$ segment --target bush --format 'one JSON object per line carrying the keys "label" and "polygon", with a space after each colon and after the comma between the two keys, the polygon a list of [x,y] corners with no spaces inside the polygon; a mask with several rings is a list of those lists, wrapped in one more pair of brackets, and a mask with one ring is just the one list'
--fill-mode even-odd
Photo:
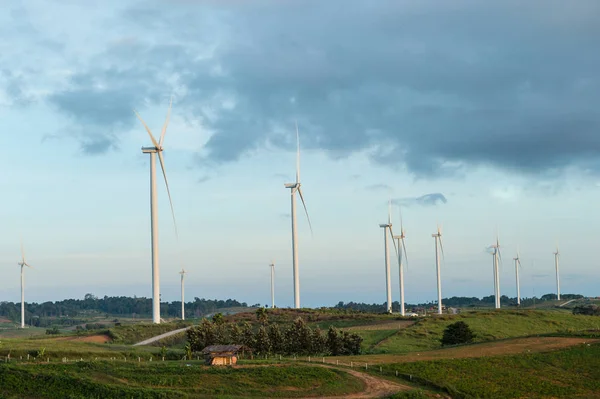
{"label": "bush", "polygon": [[463,321],[458,321],[458,322],[448,325],[444,331],[443,336],[441,342],[443,346],[448,345],[455,345],[469,343],[473,341],[475,335],[467,324]]}

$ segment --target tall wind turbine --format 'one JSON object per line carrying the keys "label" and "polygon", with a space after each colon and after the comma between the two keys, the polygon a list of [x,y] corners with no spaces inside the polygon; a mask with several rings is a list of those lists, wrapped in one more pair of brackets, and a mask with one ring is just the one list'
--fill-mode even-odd
{"label": "tall wind turbine", "polygon": [[181,275],[181,310],[182,320],[185,320],[185,309],[184,290],[184,277],[187,272],[182,268],[181,272],[178,273]]}
{"label": "tall wind turbine", "polygon": [[139,114],[134,110],[137,117],[145,128],[152,142],[153,146],[147,147],[142,147],[142,153],[150,155],[150,196],[151,218],[151,242],[152,264],[152,315],[153,323],[160,324],[160,281],[159,264],[158,241],[158,217],[157,200],[156,177],[156,155],[158,155],[165,183],[175,227],[175,233],[177,237],[177,229],[171,196],[165,170],[164,161],[162,153],[164,149],[163,144],[166,131],[169,121],[172,103],[172,98],[158,143],[151,131]]}
{"label": "tall wind turbine", "polygon": [[391,278],[390,257],[388,241],[388,231],[395,249],[396,247],[392,230],[391,213],[391,199],[388,204],[388,222],[378,226],[384,229],[384,247],[385,263],[386,285],[386,310],[388,313],[392,313],[392,305],[391,282]]}
{"label": "tall wind turbine", "polygon": [[405,258],[407,265],[408,263],[406,252],[405,241],[405,231],[403,227],[402,216],[400,209],[400,223],[401,227],[400,235],[394,236],[392,237],[397,240],[398,261],[399,271],[399,276],[400,298],[400,311],[402,316],[405,316],[404,286],[404,274],[402,261],[403,253]]}
{"label": "tall wind turbine", "polygon": [[500,291],[499,266],[499,261],[501,261],[501,254],[500,249],[499,238],[497,234],[496,243],[491,246],[493,250],[492,254],[493,256],[493,262],[494,284],[495,308],[497,309],[501,308]]}
{"label": "tall wind turbine", "polygon": [[438,314],[442,314],[442,299],[441,284],[440,261],[439,253],[441,249],[442,256],[444,256],[442,241],[441,237],[442,237],[441,229],[439,225],[438,225],[436,233],[431,235],[435,240],[435,254],[436,258],[437,280],[438,306]]}
{"label": "tall wind turbine", "polygon": [[271,304],[272,302],[271,308],[275,308],[274,289],[274,284],[275,270],[275,266],[274,261],[272,261],[269,266],[270,266],[271,272]]}
{"label": "tall wind turbine", "polygon": [[21,268],[21,328],[25,328],[25,321],[24,288],[24,266],[31,267],[27,262],[25,258],[23,243],[21,239],[21,249],[22,259],[18,264]]}
{"label": "tall wind turbine", "polygon": [[519,253],[517,250],[517,254],[516,258],[513,258],[513,259],[515,263],[516,283],[517,295],[517,305],[520,306],[520,291],[519,270],[520,266],[521,268],[521,263]]}
{"label": "tall wind turbine", "polygon": [[560,293],[560,287],[559,268],[559,261],[560,253],[557,245],[557,247],[556,252],[554,252],[555,258],[556,282],[557,286],[557,300],[561,300]]}
{"label": "tall wind turbine", "polygon": [[293,274],[294,286],[294,306],[296,309],[300,308],[300,290],[299,273],[298,250],[297,230],[296,209],[296,192],[298,192],[306,214],[310,229],[312,235],[312,228],[307,210],[301,189],[300,176],[300,148],[298,127],[296,122],[297,153],[296,166],[296,183],[289,183],[285,184],[285,187],[290,189],[291,197],[291,213],[292,235]]}

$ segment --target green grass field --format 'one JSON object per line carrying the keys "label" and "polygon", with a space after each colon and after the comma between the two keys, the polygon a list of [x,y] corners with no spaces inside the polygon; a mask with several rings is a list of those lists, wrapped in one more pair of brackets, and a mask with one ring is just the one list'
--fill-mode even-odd
{"label": "green grass field", "polygon": [[384,372],[391,374],[397,370],[406,376],[411,375],[415,381],[418,377],[448,390],[453,397],[504,398],[600,398],[600,344],[578,346],[554,352],[478,358],[428,361],[388,365],[384,366]]}
{"label": "green grass field", "polygon": [[300,365],[292,365],[232,368],[224,367],[207,367],[198,362],[182,363],[146,364],[110,362],[78,362],[70,364],[27,365],[21,364],[0,364],[0,396],[4,398],[180,398],[217,397],[221,398],[238,397],[297,397],[335,395],[342,395],[358,392],[365,388],[362,381],[343,372],[324,368]]}

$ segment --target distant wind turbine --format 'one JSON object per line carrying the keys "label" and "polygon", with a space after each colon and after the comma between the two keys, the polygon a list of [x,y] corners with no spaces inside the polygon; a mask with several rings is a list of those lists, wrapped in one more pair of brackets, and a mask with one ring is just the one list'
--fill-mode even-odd
{"label": "distant wind turbine", "polygon": [[[438,314],[442,314],[442,300],[441,283],[440,260],[439,254],[440,250],[443,257],[444,255],[442,240],[442,235],[440,226],[438,224],[437,228],[437,232],[431,236],[435,239],[435,254],[436,258],[437,280],[438,306]],[[438,246],[438,241],[439,243],[439,249]]]}
{"label": "distant wind turbine", "polygon": [[559,268],[559,261],[560,253],[557,245],[557,248],[555,253],[554,251],[555,259],[555,268],[556,274],[557,294],[557,300],[561,300],[560,293],[560,287]]}
{"label": "distant wind turbine", "polygon": [[296,124],[297,153],[296,166],[296,183],[289,183],[285,184],[285,187],[290,189],[291,197],[291,211],[292,233],[293,270],[294,290],[294,306],[296,309],[300,308],[300,288],[299,273],[298,250],[297,229],[296,206],[296,192],[298,192],[305,211],[310,229],[312,235],[312,227],[301,189],[300,176],[300,148],[298,128],[297,123]]}
{"label": "distant wind turbine", "polygon": [[492,254],[493,256],[493,262],[494,284],[495,308],[500,310],[501,305],[499,269],[499,263],[502,259],[500,249],[499,238],[497,233],[496,243],[491,246],[493,250]]}
{"label": "distant wind turbine", "polygon": [[184,279],[185,275],[187,272],[182,268],[181,272],[178,273],[181,275],[181,315],[182,320],[185,320],[185,309],[184,290]]}
{"label": "distant wind turbine", "polygon": [[21,249],[22,259],[18,264],[21,268],[21,329],[25,328],[25,312],[24,291],[24,266],[26,266],[32,268],[26,261],[24,249],[22,239],[21,242]]}
{"label": "distant wind turbine", "polygon": [[153,145],[150,147],[142,147],[143,154],[150,154],[150,195],[151,217],[151,241],[152,263],[152,315],[153,323],[160,324],[160,283],[159,262],[158,239],[158,216],[157,201],[156,178],[156,155],[158,155],[165,183],[171,209],[172,216],[175,228],[175,233],[177,237],[177,228],[174,211],[167,178],[165,170],[164,161],[162,153],[164,149],[163,146],[164,139],[170,116],[172,104],[172,98],[158,143],[151,131],[139,114],[134,110],[137,117],[143,125],[148,133]]}
{"label": "distant wind turbine", "polygon": [[269,266],[270,266],[271,272],[271,304],[272,302],[271,308],[275,308],[274,289],[274,285],[275,269],[275,265],[274,261],[272,261]]}
{"label": "distant wind turbine", "polygon": [[407,266],[408,262],[406,253],[405,240],[405,231],[403,227],[401,208],[400,211],[400,224],[401,234],[397,236],[392,237],[397,240],[398,261],[399,271],[399,276],[400,298],[400,311],[402,316],[405,316],[404,285],[404,274],[402,261],[403,253]]}
{"label": "distant wind turbine", "polygon": [[384,229],[384,247],[385,263],[386,285],[386,312],[392,313],[392,305],[391,282],[390,255],[389,251],[388,236],[388,231],[397,254],[397,250],[392,230],[391,213],[391,199],[388,204],[388,222],[378,226]]}
{"label": "distant wind turbine", "polygon": [[520,306],[520,287],[519,272],[519,268],[521,268],[521,264],[519,252],[517,250],[517,254],[516,258],[513,258],[513,259],[515,263],[516,283],[517,295],[517,305]]}

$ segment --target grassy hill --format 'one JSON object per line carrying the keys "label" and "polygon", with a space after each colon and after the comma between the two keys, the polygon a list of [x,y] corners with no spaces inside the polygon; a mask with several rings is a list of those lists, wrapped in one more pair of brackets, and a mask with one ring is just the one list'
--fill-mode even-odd
{"label": "grassy hill", "polygon": [[435,316],[421,319],[413,325],[398,331],[371,347],[372,353],[402,353],[439,348],[444,328],[451,323],[461,320],[467,323],[476,334],[475,342],[482,342],[515,337],[563,332],[570,333],[582,330],[596,329],[600,331],[600,318],[587,316],[574,315],[567,311],[551,310],[499,310],[497,311],[476,311],[453,315]]}
{"label": "grassy hill", "polygon": [[145,364],[110,362],[78,362],[70,364],[26,365],[0,364],[0,396],[4,398],[21,398],[25,397],[46,398],[91,397],[132,398],[262,397],[284,397],[288,398],[309,396],[320,397],[328,395],[345,395],[364,390],[364,382],[344,372],[325,368],[300,365],[269,366],[246,368],[219,368],[202,366],[198,363],[164,363]]}
{"label": "grassy hill", "polygon": [[430,361],[396,364],[383,366],[386,373],[393,374],[396,370],[407,378],[413,375],[413,380],[442,387],[454,397],[459,398],[473,397],[482,398],[600,398],[600,344],[585,344],[551,353],[539,353],[504,356]]}

